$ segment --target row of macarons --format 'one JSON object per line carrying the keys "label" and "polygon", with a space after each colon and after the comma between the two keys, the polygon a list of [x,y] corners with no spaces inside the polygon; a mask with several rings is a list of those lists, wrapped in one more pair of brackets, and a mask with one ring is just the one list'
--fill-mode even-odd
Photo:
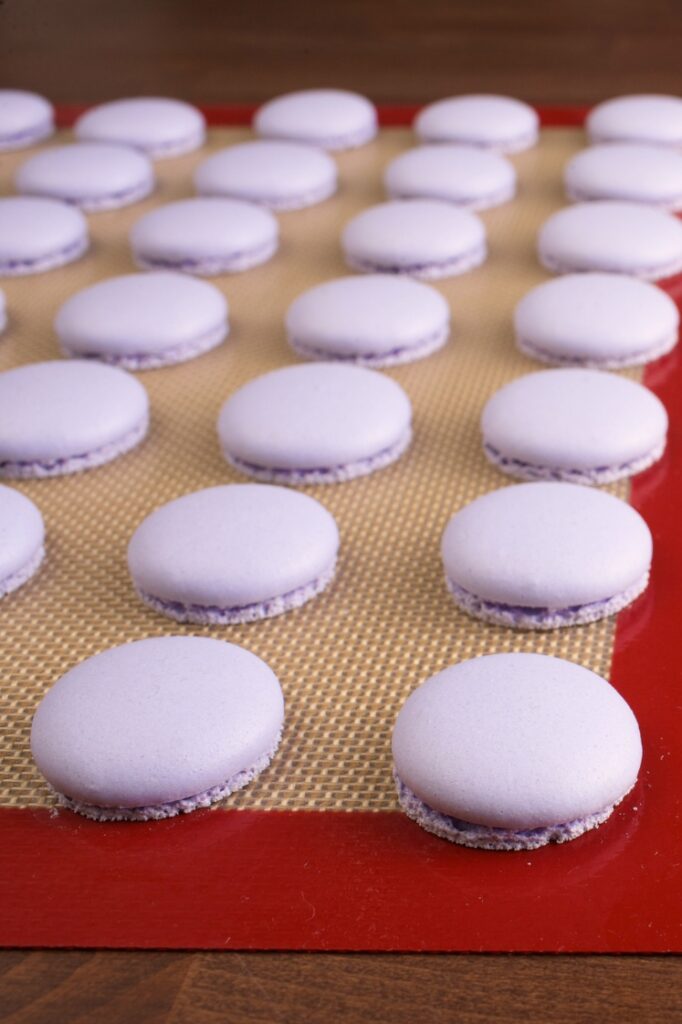
{"label": "row of macarons", "polygon": [[[324,150],[297,142],[261,139],[230,145],[204,160],[193,173],[194,188],[199,195],[233,198],[253,202],[275,211],[297,210],[320,203],[337,192],[338,176],[336,162]],[[18,193],[62,200],[91,213],[129,206],[149,196],[156,186],[152,162],[145,154],[126,145],[100,142],[77,142],[43,150],[20,165],[13,178]],[[516,192],[516,170],[509,160],[493,150],[469,144],[443,142],[418,146],[395,157],[386,167],[383,176],[384,188],[391,199],[428,198],[446,201],[478,211],[508,202]],[[564,187],[569,198],[576,201],[618,198],[676,211],[682,207],[682,153],[670,148],[642,143],[609,143],[590,147],[571,158],[564,170]]]}
{"label": "row of macarons", "polygon": [[[256,133],[264,137],[289,139],[331,150],[340,150],[364,145],[377,135],[377,110],[366,97],[339,89],[310,89],[282,95],[262,105],[254,115],[253,126]],[[200,111],[186,102],[166,98],[142,97],[106,102],[85,112],[75,123],[76,138],[85,141],[120,143],[141,150],[154,159],[177,156],[198,148],[205,142],[206,122]],[[538,113],[527,104],[509,97],[487,94],[453,96],[427,105],[415,116],[414,127],[420,141],[465,143],[513,154],[536,144],[539,127]],[[676,96],[649,94],[624,96],[598,104],[587,116],[586,129],[591,142],[639,142],[671,147],[682,147],[682,99]],[[5,89],[0,90],[0,150],[10,150],[33,146],[54,132],[54,110],[49,100],[30,92]]]}
{"label": "row of macarons", "polygon": [[[496,654],[461,662],[428,679],[409,696],[399,712],[392,732],[393,772],[402,810],[426,830],[461,845],[482,849],[524,851],[575,839],[605,822],[637,783],[643,747],[636,717],[624,699],[605,679],[572,662],[536,654]],[[213,638],[166,636],[124,644],[85,660],[58,679],[39,704],[32,722],[31,747],[35,762],[61,805],[96,821],[146,821],[166,818],[208,807],[252,782],[275,757],[285,724],[285,706],[280,682],[270,666],[245,648]]]}

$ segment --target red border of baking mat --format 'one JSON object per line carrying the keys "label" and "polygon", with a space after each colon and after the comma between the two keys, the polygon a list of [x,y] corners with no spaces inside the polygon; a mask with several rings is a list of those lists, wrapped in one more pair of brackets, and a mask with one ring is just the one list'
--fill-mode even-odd
{"label": "red border of baking mat", "polygon": [[[0,946],[246,949],[609,952],[682,951],[682,702],[678,581],[682,579],[682,534],[678,519],[682,496],[682,354],[674,353],[646,371],[645,381],[664,401],[672,415],[668,452],[661,464],[635,479],[631,499],[652,526],[656,548],[654,578],[645,596],[618,618],[612,679],[639,716],[646,759],[637,789],[602,827],[573,843],[517,854],[470,851],[430,836],[399,813],[219,810],[148,824],[95,824],[64,811],[0,809]],[[207,108],[211,123],[248,123],[253,108]],[[543,111],[543,124],[580,124],[585,110],[564,108]],[[382,110],[383,124],[407,124],[415,107]],[[682,278],[666,282],[667,289],[682,303]],[[76,109],[63,110],[59,122],[68,124]]]}

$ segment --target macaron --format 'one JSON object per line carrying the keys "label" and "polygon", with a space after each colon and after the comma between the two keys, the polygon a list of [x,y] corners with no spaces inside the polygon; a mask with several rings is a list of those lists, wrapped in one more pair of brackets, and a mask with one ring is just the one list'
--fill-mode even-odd
{"label": "macaron", "polygon": [[6,300],[4,292],[0,288],[0,334],[4,331],[7,325],[8,319],[6,305]]}
{"label": "macaron", "polygon": [[461,274],[482,264],[487,256],[486,233],[482,221],[473,213],[442,201],[428,199],[391,200],[364,210],[348,222],[342,234],[341,242],[346,261],[352,269],[371,273],[378,272],[404,274],[425,279],[435,279]]}
{"label": "macaron", "polygon": [[218,346],[228,334],[228,304],[221,292],[212,284],[189,276],[168,271],[158,271],[144,274],[132,274],[106,279],[76,293],[61,306],[57,313],[54,325],[63,353],[68,356],[97,359],[130,370],[142,370],[166,366],[190,360]]}
{"label": "macaron", "polygon": [[0,151],[8,151],[32,146],[54,133],[54,110],[51,103],[43,97],[35,93],[21,90],[0,89]]}
{"label": "macaron", "polygon": [[77,206],[87,212],[95,212],[123,207],[139,201],[149,195],[154,187],[154,174],[152,164],[145,155],[127,146],[99,143],[78,143],[43,150],[22,164],[15,175],[16,188],[21,194],[51,197]]}
{"label": "macaron", "polygon": [[123,99],[106,103],[93,107],[78,118],[73,129],[78,141],[116,143],[130,146],[143,151],[152,159],[160,159],[182,155],[201,147],[205,140],[206,129],[204,117],[196,107],[184,102],[167,98],[142,97]]}
{"label": "macaron", "polygon": [[257,110],[253,120],[254,131],[260,136],[309,144],[329,150],[343,150],[361,146],[371,141],[377,134],[377,113],[372,103],[362,95],[344,90],[330,89],[310,89],[285,94],[268,101]]}
{"label": "macaron", "polygon": [[41,700],[33,719],[30,742],[34,760],[62,805],[95,821],[143,821],[166,818],[211,805],[247,785],[267,767],[278,746],[284,719],[284,702],[279,680],[264,661],[241,647],[216,639],[192,636],[168,636],[145,639],[115,647],[82,661],[58,680]]}
{"label": "macaron", "polygon": [[89,240],[87,223],[82,213],[65,203],[53,199],[32,197],[0,197],[0,276],[11,277],[39,273],[63,266],[80,258],[88,250]]}
{"label": "macaron", "polygon": [[647,280],[655,280],[671,276],[682,270],[682,223],[670,213],[637,203],[614,200],[601,200],[577,204],[554,213],[541,227],[538,238],[539,261],[548,269],[557,273],[576,271],[599,271],[628,274]]}
{"label": "macaron", "polygon": [[411,404],[403,389],[393,380],[377,372],[357,366],[321,362],[277,369],[252,380],[232,394],[223,405],[218,420],[218,434],[224,457],[238,470],[259,480],[287,484],[312,484],[341,482],[372,473],[396,461],[406,450],[411,440]]}
{"label": "macaron", "polygon": [[566,275],[544,283],[534,288],[521,299],[513,312],[517,346],[525,354],[540,361],[562,365],[614,369],[645,364],[666,354],[677,345],[680,317],[676,304],[665,292],[653,284],[623,275],[594,272]]}
{"label": "macaron", "polygon": [[682,97],[652,94],[619,96],[598,104],[588,114],[585,127],[591,142],[628,142],[649,143],[663,146],[682,147]]}
{"label": "macaron", "polygon": [[334,194],[337,187],[337,170],[333,159],[323,150],[311,146],[282,141],[258,140],[228,147],[215,154],[199,165],[194,176],[195,188],[200,195],[230,197],[253,202],[273,210],[281,211],[296,210],[322,202]]}
{"label": "macaron", "polygon": [[637,782],[643,750],[635,713],[610,683],[585,667],[562,659],[531,653],[500,653],[460,662],[431,677],[410,695],[397,716],[392,739],[395,778],[400,806],[411,819],[433,834],[466,847],[505,851],[533,850],[549,843],[565,843],[604,823]]}
{"label": "macaron", "polygon": [[172,270],[203,276],[210,276],[244,271],[269,260],[278,247],[278,224],[271,213],[251,203],[225,198],[198,197],[177,201],[157,208],[145,215],[133,226],[130,237],[134,260],[144,270]]}
{"label": "macaron", "polygon": [[520,377],[501,388],[487,402],[483,410],[481,424],[485,455],[496,467],[514,477],[531,480],[557,480],[583,484],[606,484],[642,472],[660,459],[665,449],[668,424],[667,413],[661,401],[643,385],[611,373],[579,368],[564,368],[541,371]]}
{"label": "macaron", "polygon": [[447,201],[470,209],[481,210],[500,205],[513,198],[516,188],[516,173],[511,163],[500,154],[477,146],[439,144],[419,146],[402,154],[389,163],[384,174],[384,185],[389,196],[394,199],[426,198]]}
{"label": "macaron", "polygon": [[234,484],[214,487],[177,498],[154,511],[137,528],[128,546],[128,566],[137,594],[150,608],[178,621],[214,625],[224,625],[262,620],[298,608],[322,592],[333,579],[339,542],[338,530],[333,516],[314,498],[286,488],[257,484]]}
{"label": "macaron", "polygon": [[146,390],[135,378],[120,369],[82,360],[56,361],[29,364],[0,373],[0,476],[18,478],[50,477],[78,472],[104,464],[136,447],[148,432],[149,404]]}
{"label": "macaron", "polygon": [[658,146],[630,143],[610,143],[591,147],[576,154],[568,163],[564,171],[564,182],[568,198],[575,200],[614,199],[637,202],[673,211],[682,209],[682,152]]}
{"label": "macaron", "polygon": [[535,482],[514,485],[487,493],[464,507],[451,518],[442,537],[441,550],[448,588],[457,605],[468,614],[488,622],[519,629],[549,629],[589,623],[614,614],[633,602],[648,585],[653,543],[648,526],[636,510],[622,500],[600,490],[565,482]]}
{"label": "macaron", "polygon": [[539,119],[536,111],[527,104],[516,99],[492,94],[471,94],[442,99],[423,108],[415,118],[414,128],[421,141],[432,143],[460,143],[488,148],[508,153],[515,153],[531,147],[537,143],[539,134]]}
{"label": "macaron", "polygon": [[289,343],[296,352],[306,358],[343,361],[373,368],[383,368],[424,358],[442,347],[448,339],[450,327],[450,311],[447,301],[435,288],[407,277],[389,275],[369,274],[341,278],[325,282],[308,290],[295,299],[286,313],[286,327]]}
{"label": "macaron", "polygon": [[24,584],[36,573],[44,558],[44,525],[41,513],[32,501],[19,492],[7,486],[0,485],[0,599]]}

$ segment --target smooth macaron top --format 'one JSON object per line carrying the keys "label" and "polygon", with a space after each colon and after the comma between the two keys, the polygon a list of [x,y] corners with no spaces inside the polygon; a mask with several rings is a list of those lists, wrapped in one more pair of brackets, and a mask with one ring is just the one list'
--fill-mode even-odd
{"label": "smooth macaron top", "polygon": [[291,304],[286,314],[286,328],[289,339],[293,346],[334,357],[381,356],[420,345],[427,339],[448,329],[450,316],[449,304],[438,291],[426,284],[408,278],[391,275],[371,274],[362,276],[350,276],[327,281],[304,292]]}
{"label": "smooth macaron top", "polygon": [[154,187],[154,173],[150,161],[144,154],[126,146],[101,143],[77,143],[46,149],[35,155],[20,166],[15,177],[16,188],[23,194],[48,196],[88,208],[100,204],[121,205],[130,199],[144,198]]}
{"label": "smooth macaron top", "polygon": [[314,203],[328,197],[336,190],[337,176],[336,164],[326,152],[316,147],[278,140],[257,140],[228,147],[216,153],[199,165],[193,178],[198,194],[212,196],[229,196],[254,202],[271,208],[284,210]]}
{"label": "smooth macaron top", "polygon": [[276,244],[278,233],[277,222],[271,213],[251,203],[225,198],[199,197],[176,201],[152,210],[135,223],[130,236],[134,253],[146,260],[173,261],[239,257]]}
{"label": "smooth macaron top", "polygon": [[454,665],[432,677],[411,694],[398,715],[393,734],[393,754],[397,776],[429,807],[461,820],[490,827],[528,829],[566,823],[603,811],[618,801],[635,785],[643,752],[637,720],[628,704],[606,680],[578,664],[539,654],[511,653],[479,657]]}
{"label": "smooth macaron top", "polygon": [[586,129],[592,142],[643,142],[655,144],[682,147],[682,98],[675,96],[651,94],[621,96],[601,103],[592,109],[586,118]]}
{"label": "smooth macaron top", "polygon": [[375,137],[377,129],[377,115],[374,105],[363,96],[350,91],[331,89],[311,89],[284,94],[269,101],[259,108],[253,119],[253,128],[258,135],[270,138],[285,139],[319,146],[332,150],[348,148],[364,144]]}
{"label": "smooth macaron top", "polygon": [[87,243],[88,231],[86,219],[80,211],[56,199],[41,197],[22,197],[0,197],[0,273],[6,264],[11,268],[15,262],[37,262],[79,245]]}
{"label": "smooth macaron top", "polygon": [[656,395],[641,384],[613,374],[591,369],[567,368],[541,371],[520,377],[501,388],[488,401],[483,409],[481,424],[484,442],[505,458],[552,470],[616,470],[643,459],[660,449],[666,438],[668,419],[665,408]]}
{"label": "smooth macaron top", "polygon": [[591,147],[576,154],[567,164],[564,171],[564,182],[568,196],[576,200],[617,199],[638,202],[673,210],[679,209],[682,204],[682,152],[658,146],[635,143],[609,143]]}
{"label": "smooth macaron top", "polygon": [[606,492],[570,483],[534,482],[503,487],[475,499],[452,517],[443,534],[441,550],[447,578],[482,600],[523,608],[562,609],[610,599],[641,582],[649,570],[652,554],[652,538],[647,524],[633,507]]}
{"label": "smooth macaron top", "polygon": [[8,89],[0,89],[0,150],[16,149],[31,145],[52,134],[54,127],[54,110],[52,104],[42,96],[28,91]]}
{"label": "smooth macaron top", "polygon": [[44,525],[41,513],[32,501],[15,489],[0,484],[0,593],[4,580],[23,569],[34,558],[41,548],[44,540]]}
{"label": "smooth macaron top", "polygon": [[133,376],[120,369],[84,360],[56,360],[26,365],[0,373],[0,462],[47,462],[84,456],[108,445],[117,443],[146,422],[149,404],[146,390]]}
{"label": "smooth macaron top", "polygon": [[539,119],[535,110],[524,102],[508,97],[490,94],[470,94],[439,100],[423,108],[415,119],[414,128],[419,138],[425,142],[449,142],[471,144],[506,152],[514,152],[533,146],[538,139]]}
{"label": "smooth macaron top", "polygon": [[205,135],[205,119],[197,108],[187,103],[173,99],[156,97],[140,97],[117,100],[99,105],[85,112],[75,123],[74,132],[79,141],[120,143],[145,151],[151,158],[160,158],[177,155],[197,148],[203,143]]}
{"label": "smooth macaron top", "polygon": [[474,209],[484,209],[510,199],[514,194],[516,183],[516,173],[511,163],[498,153],[469,145],[434,144],[417,147],[397,156],[384,171],[384,184],[391,198],[429,198],[443,200]]}
{"label": "smooth macaron top", "polygon": [[318,579],[333,568],[339,544],[338,530],[333,516],[315,499],[287,488],[258,484],[234,484],[210,488],[180,497],[151,513],[135,531],[128,548],[128,565],[135,584],[143,592],[163,600],[229,609],[240,608],[285,595]]}
{"label": "smooth macaron top", "polygon": [[336,363],[314,363],[277,369],[252,380],[231,395],[222,407],[218,422],[218,432],[223,450],[227,455],[254,466],[290,470],[333,469],[374,457],[400,443],[410,429],[411,403],[400,385],[383,374],[368,369]]}
{"label": "smooth macaron top", "polygon": [[260,658],[240,647],[215,639],[189,636],[150,638],[116,647],[83,661],[60,678],[42,700],[32,721],[31,748],[38,768],[56,791],[74,800],[101,807],[137,807],[152,806],[198,795],[223,783],[274,749],[285,716],[282,692],[275,674]]}
{"label": "smooth macaron top", "polygon": [[549,217],[541,228],[538,237],[538,249],[541,262],[551,270],[562,272],[591,270],[630,274],[647,279],[656,279],[677,273],[682,267],[682,223],[670,213],[638,203],[615,200],[600,200],[581,203],[560,210]]}
{"label": "smooth macaron top", "polygon": [[485,246],[486,234],[482,221],[473,213],[442,201],[428,199],[392,200],[376,205],[361,212],[349,221],[343,231],[341,241],[347,260],[353,265],[365,265],[383,270],[418,271],[434,266],[444,265],[477,252]]}
{"label": "smooth macaron top", "polygon": [[593,272],[567,275],[546,282],[534,288],[521,299],[514,310],[514,327],[519,344],[530,351],[537,350],[541,356],[561,362],[565,360],[597,365],[617,365],[646,360],[649,353],[656,353],[661,347],[670,348],[677,336],[680,316],[676,304],[667,294],[653,284],[623,275]]}
{"label": "smooth macaron top", "polygon": [[74,294],[58,310],[54,326],[63,349],[71,355],[120,357],[155,354],[195,341],[222,329],[226,330],[228,305],[222,293],[210,283],[173,272],[159,271],[119,276],[101,281]]}

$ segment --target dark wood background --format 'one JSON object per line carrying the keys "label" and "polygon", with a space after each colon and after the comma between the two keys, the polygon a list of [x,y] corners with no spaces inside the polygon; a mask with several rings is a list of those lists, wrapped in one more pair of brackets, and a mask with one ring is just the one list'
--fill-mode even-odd
{"label": "dark wood background", "polygon": [[[462,91],[500,91],[537,103],[590,103],[621,92],[656,91],[682,93],[682,0],[349,0],[23,0],[0,0],[0,85],[34,89],[61,103],[90,103],[136,93],[166,94],[204,103],[256,102],[292,88],[332,85],[364,91],[377,102],[420,102]],[[682,961],[664,957],[615,957],[214,953],[8,951],[0,954],[0,1020],[13,1024],[279,1024],[379,1024],[524,1022],[673,1024],[682,1020]]]}

